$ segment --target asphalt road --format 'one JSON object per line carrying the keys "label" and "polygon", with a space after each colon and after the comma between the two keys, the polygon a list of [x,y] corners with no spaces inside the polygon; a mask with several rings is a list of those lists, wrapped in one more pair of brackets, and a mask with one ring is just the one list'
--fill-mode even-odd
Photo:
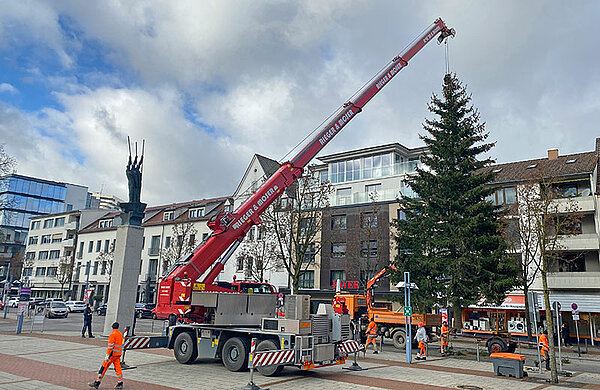
{"label": "asphalt road", "polygon": [[[50,332],[60,332],[75,335],[80,334],[83,326],[83,313],[70,313],[67,318],[60,318],[44,319],[43,330]],[[136,325],[135,329],[136,333],[161,333],[165,325],[165,321],[148,319],[136,319]],[[16,308],[11,308],[5,320],[4,319],[4,311],[0,311],[0,332],[16,332]],[[94,313],[92,320],[92,331],[94,335],[101,335],[104,327],[105,316],[99,316]],[[31,317],[24,317],[22,332],[30,332],[31,328]],[[42,329],[42,325],[34,325],[34,332],[40,332]],[[122,325],[121,330],[124,330]]]}

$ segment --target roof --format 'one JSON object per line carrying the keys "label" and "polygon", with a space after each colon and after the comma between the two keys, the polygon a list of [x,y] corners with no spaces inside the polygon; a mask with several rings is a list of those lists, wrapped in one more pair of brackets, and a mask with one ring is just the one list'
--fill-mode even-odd
{"label": "roof", "polygon": [[415,148],[409,148],[399,143],[392,143],[347,151],[321,156],[317,159],[325,163],[345,159],[385,152],[400,151],[408,157],[417,157],[426,152],[428,147],[424,146]]}
{"label": "roof", "polygon": [[[218,197],[213,198],[176,203],[147,207],[145,211],[145,216],[142,225],[144,227],[151,226],[172,224],[185,221],[192,221],[186,211],[198,207],[205,207],[205,212],[203,217],[192,219],[195,221],[207,220],[213,216],[230,197]],[[123,212],[119,211],[110,212],[95,220],[79,231],[84,233],[115,230],[120,223],[114,223],[112,227],[100,228],[98,222],[102,220],[118,218]],[[164,212],[175,211],[174,220],[163,221]]]}
{"label": "roof", "polygon": [[508,163],[496,164],[490,166],[482,169],[482,172],[486,172],[493,171],[495,176],[492,184],[519,182],[526,180],[540,177],[557,179],[558,178],[566,178],[572,176],[579,176],[593,173],[596,166],[598,164],[596,151],[559,156],[555,159],[541,158]]}
{"label": "roof", "polygon": [[261,167],[267,178],[274,174],[281,165],[280,163],[275,160],[269,158],[258,154],[254,154],[253,157],[248,165],[246,170],[236,189],[233,194],[234,197],[239,194],[242,189],[241,187],[244,183],[245,179],[249,174],[250,170],[253,165],[255,159]]}

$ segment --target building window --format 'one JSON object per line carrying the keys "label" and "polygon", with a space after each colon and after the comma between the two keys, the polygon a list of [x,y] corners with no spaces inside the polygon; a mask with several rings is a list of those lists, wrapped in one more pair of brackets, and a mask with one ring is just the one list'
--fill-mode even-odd
{"label": "building window", "polygon": [[174,212],[172,211],[165,211],[163,215],[163,221],[172,221],[174,218]]}
{"label": "building window", "polygon": [[342,188],[336,190],[337,205],[347,205],[352,203],[351,200],[351,188]]}
{"label": "building window", "polygon": [[375,274],[376,271],[372,270],[361,270],[360,273],[360,281],[362,285],[362,286],[366,287],[367,282],[376,275]]}
{"label": "building window", "polygon": [[304,236],[303,237],[311,235],[316,231],[316,220],[313,216],[308,218],[302,218],[300,221],[300,236]]}
{"label": "building window", "polygon": [[33,274],[33,268],[29,267],[25,267],[27,268],[24,268],[23,272],[23,276],[32,276]]}
{"label": "building window", "polygon": [[49,253],[49,259],[58,259],[60,256],[60,250],[51,250]]}
{"label": "building window", "polygon": [[42,235],[41,240],[41,244],[46,244],[51,243],[51,235]]}
{"label": "building window", "polygon": [[304,249],[303,262],[304,263],[313,263],[315,262],[315,258],[316,252],[314,243],[310,243],[310,244],[301,246],[301,250]]}
{"label": "building window", "polygon": [[151,237],[151,244],[149,250],[149,255],[158,255],[160,247],[160,235],[156,235]]}
{"label": "building window", "polygon": [[365,229],[369,229],[376,228],[378,219],[377,213],[363,213],[361,216],[361,228]]}
{"label": "building window", "polygon": [[169,236],[167,236],[165,237],[164,248],[169,248],[171,243],[171,237]]}
{"label": "building window", "polygon": [[52,235],[52,243],[58,243],[62,242],[62,233],[60,233]]}
{"label": "building window", "polygon": [[78,258],[82,258],[83,253],[84,249],[84,242],[82,242],[84,241],[80,242],[79,250],[77,256]]}
{"label": "building window", "polygon": [[209,236],[209,233],[203,233],[202,236],[202,240],[203,242],[206,241]]}
{"label": "building window", "polygon": [[95,261],[93,265],[93,269],[92,273],[93,275],[97,275],[98,271],[99,262],[97,261]]}
{"label": "building window", "polygon": [[239,272],[244,270],[244,256],[238,256],[237,259],[237,267],[236,271]]}
{"label": "building window", "polygon": [[586,272],[585,255],[584,253],[564,253],[558,260],[558,272]]}
{"label": "building window", "polygon": [[331,221],[331,229],[334,230],[343,230],[347,229],[347,216],[345,215],[333,215]]}
{"label": "building window", "polygon": [[330,273],[330,285],[333,286],[335,281],[336,283],[338,279],[343,281],[346,279],[345,272],[344,270],[331,270]]}
{"label": "building window", "polygon": [[507,204],[507,205],[516,203],[516,189],[513,187],[508,187],[504,188],[499,188],[493,193],[489,195],[486,199],[495,205],[502,205]]}
{"label": "building window", "polygon": [[195,234],[190,234],[189,239],[189,245],[191,246],[195,246],[196,241],[195,238]]}
{"label": "building window", "polygon": [[381,193],[382,191],[382,187],[381,183],[376,183],[378,184],[374,184],[366,185],[365,188],[365,193],[369,195],[370,196],[374,196]]}
{"label": "building window", "polygon": [[97,240],[96,243],[96,250],[94,251],[99,252],[100,252],[101,248],[102,241],[101,240]]}
{"label": "building window", "polygon": [[196,208],[194,209],[190,209],[189,212],[189,218],[191,219],[196,218],[200,218],[204,216],[204,213],[205,209],[203,208]]}
{"label": "building window", "polygon": [[99,223],[99,228],[111,228],[113,225],[113,219],[106,219],[104,220],[100,220]]}
{"label": "building window", "polygon": [[48,267],[47,270],[46,276],[51,277],[55,277],[57,273],[57,267]]}
{"label": "building window", "polygon": [[248,232],[248,233],[247,237],[248,241],[254,241],[255,235],[255,228],[253,225]]}
{"label": "building window", "polygon": [[403,210],[399,209],[397,211],[397,219],[400,220],[406,220],[406,214]]}
{"label": "building window", "polygon": [[378,249],[378,245],[377,240],[372,240],[368,241],[361,241],[361,257],[366,258],[368,257],[373,258],[377,257]]}
{"label": "building window", "polygon": [[29,245],[36,245],[38,242],[38,236],[31,236],[33,237],[29,237],[29,242],[28,240]]}
{"label": "building window", "polygon": [[31,226],[31,230],[38,230],[40,227],[40,221],[32,221]]}
{"label": "building window", "polygon": [[108,239],[104,241],[104,246],[103,250],[104,252],[108,252],[109,251],[110,239],[109,241]]}
{"label": "building window", "polygon": [[332,243],[331,246],[331,256],[335,258],[340,258],[345,256],[346,250],[346,243]]}
{"label": "building window", "polygon": [[46,270],[46,268],[44,267],[37,267],[36,270],[35,276],[38,277],[40,277],[45,276]]}
{"label": "building window", "polygon": [[91,253],[93,250],[93,246],[94,242],[92,241],[90,241],[88,245],[88,253]]}
{"label": "building window", "polygon": [[43,228],[45,229],[52,228],[53,226],[53,220],[51,219],[47,219],[43,221],[45,222],[44,223]]}
{"label": "building window", "polygon": [[65,220],[64,216],[59,218],[56,218],[54,221],[54,227],[60,227],[64,226]]}
{"label": "building window", "polygon": [[48,259],[48,251],[40,251],[38,254],[38,259],[40,260],[44,260]]}
{"label": "building window", "polygon": [[306,289],[310,289],[314,288],[314,271],[312,270],[308,270],[300,273],[299,278],[299,288]]}
{"label": "building window", "polygon": [[27,252],[26,255],[26,260],[35,260],[35,252]]}
{"label": "building window", "polygon": [[101,264],[101,268],[100,273],[101,275],[105,275],[107,270],[107,262],[105,261],[104,260]]}
{"label": "building window", "polygon": [[321,183],[325,183],[328,182],[328,171],[326,170],[322,170],[324,171],[320,171],[320,181]]}

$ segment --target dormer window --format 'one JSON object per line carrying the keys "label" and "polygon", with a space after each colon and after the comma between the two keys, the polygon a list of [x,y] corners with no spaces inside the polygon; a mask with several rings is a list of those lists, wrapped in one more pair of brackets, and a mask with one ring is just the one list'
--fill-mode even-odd
{"label": "dormer window", "polygon": [[495,168],[497,169],[493,169],[492,172],[495,173],[499,173],[501,172],[503,168]]}
{"label": "dormer window", "polygon": [[527,169],[532,169],[537,167],[537,164],[533,163],[535,164],[531,164],[527,166]]}
{"label": "dormer window", "polygon": [[172,211],[165,211],[163,215],[163,221],[172,221],[174,218],[174,212]]}
{"label": "dormer window", "polygon": [[102,229],[103,228],[109,228],[113,226],[113,219],[103,219],[105,220],[100,220],[99,223],[98,227]]}
{"label": "dormer window", "polygon": [[203,217],[204,215],[205,210],[203,206],[202,208],[198,208],[190,209],[189,212],[189,217],[190,219],[199,218]]}
{"label": "dormer window", "polygon": [[566,162],[566,164],[571,164],[576,162],[578,160],[575,158],[571,158],[573,159],[568,159]]}

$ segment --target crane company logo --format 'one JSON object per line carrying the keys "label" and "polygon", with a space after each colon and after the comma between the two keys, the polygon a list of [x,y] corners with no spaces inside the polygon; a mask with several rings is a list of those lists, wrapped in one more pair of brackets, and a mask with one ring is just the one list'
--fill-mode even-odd
{"label": "crane company logo", "polygon": [[401,57],[398,62],[376,83],[376,87],[377,89],[381,89],[384,85],[386,85],[389,80],[400,70],[407,64]]}
{"label": "crane company logo", "polygon": [[352,108],[349,108],[320,138],[319,139],[320,144],[323,145],[327,143],[356,113]]}
{"label": "crane company logo", "polygon": [[257,199],[255,203],[248,208],[246,212],[232,225],[234,230],[239,228],[256,212],[258,212],[260,207],[264,205],[268,205],[267,201],[273,197],[277,193],[279,189],[277,185],[272,185],[274,186],[265,191],[265,193]]}
{"label": "crane company logo", "polygon": [[435,29],[428,34],[423,38],[423,44],[425,44],[431,39],[440,31],[441,28],[438,24]]}

